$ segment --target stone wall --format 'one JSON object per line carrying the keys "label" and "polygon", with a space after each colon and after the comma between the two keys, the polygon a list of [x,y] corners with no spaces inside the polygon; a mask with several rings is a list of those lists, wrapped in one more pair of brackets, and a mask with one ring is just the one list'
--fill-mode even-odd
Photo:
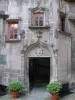
{"label": "stone wall", "polygon": [[59,33],[58,40],[58,68],[57,66],[58,70],[58,80],[63,84],[72,82],[71,81],[71,76],[72,78],[71,71],[71,35],[66,35]]}
{"label": "stone wall", "polygon": [[[4,69],[2,77],[3,77],[3,84],[7,85],[8,83],[9,82],[13,80],[17,80],[21,82],[25,87],[26,85],[27,91],[29,86],[28,73],[28,57],[27,53],[31,54],[33,53],[32,57],[35,57],[37,55],[39,57],[44,57],[48,56],[48,52],[42,53],[41,54],[39,53],[42,48],[42,46],[45,52],[45,49],[42,45],[42,44],[45,45],[46,49],[47,52],[48,48],[51,55],[49,54],[49,57],[50,55],[52,61],[51,64],[51,75],[50,80],[54,81],[55,80],[57,79],[57,66],[61,67],[60,66],[57,62],[57,56],[58,56],[57,52],[58,46],[58,42],[60,42],[59,40],[57,43],[56,32],[57,28],[58,30],[59,18],[59,14],[58,12],[59,4],[58,0],[40,0],[40,4],[39,7],[43,7],[48,9],[49,11],[49,17],[50,29],[42,30],[43,31],[41,35],[41,36],[38,37],[39,34],[36,34],[40,31],[36,29],[37,30],[33,31],[28,28],[29,16],[29,8],[34,8],[38,6],[38,0],[9,0],[8,5],[6,12],[9,16],[8,20],[9,19],[22,19],[19,22],[19,34],[23,31],[25,31],[25,38],[22,38],[20,42],[12,42],[14,43],[9,42],[5,42],[5,48],[4,50],[2,46],[2,50],[1,53],[4,53],[6,56],[6,65],[3,67]],[[5,34],[7,37],[8,29],[7,23],[6,21],[5,28],[5,32],[3,28],[4,26],[0,29],[1,33],[0,34]],[[30,47],[34,47],[34,48],[33,52],[28,52],[30,48]],[[66,77],[64,76],[60,75],[62,76],[60,77]],[[63,52],[66,52],[63,50],[62,48]],[[64,78],[61,79],[65,80]],[[67,67],[67,65],[64,66]],[[41,37],[40,39],[38,38]],[[38,42],[39,39],[39,44]],[[41,47],[39,48],[40,45]],[[60,50],[60,45],[59,48]],[[61,59],[62,60],[65,58]],[[45,17],[47,17],[46,15]],[[2,18],[1,21],[2,22]],[[2,23],[0,24],[2,25]],[[63,38],[64,40],[64,37]],[[41,56],[42,55],[44,56]],[[64,61],[63,62],[64,64]]]}
{"label": "stone wall", "polygon": [[[23,71],[24,67],[22,70],[22,66],[23,66],[25,62],[23,61],[22,60],[22,56],[21,52],[23,47],[27,45],[29,46],[29,45],[34,43],[36,42],[38,38],[37,37],[36,31],[32,31],[28,28],[29,14],[29,8],[36,7],[37,5],[38,0],[37,2],[37,0],[33,0],[33,3],[32,0],[21,0],[23,1],[19,0],[12,0],[14,1],[9,0],[8,5],[6,12],[9,16],[8,20],[9,19],[13,18],[11,19],[21,18],[21,20],[19,24],[20,32],[23,30],[25,30],[25,39],[22,39],[21,42],[17,43],[13,42],[15,43],[9,43],[11,42],[7,43],[6,41],[6,49],[5,53],[7,56],[6,62],[7,61],[4,73],[4,81],[3,83],[7,85],[9,81],[14,80],[20,80],[24,85],[24,76],[25,78],[24,73],[24,69]],[[57,15],[58,4],[56,0],[52,1],[53,0],[47,0],[47,2],[44,1],[46,0],[41,0],[40,2],[40,6],[43,6],[49,9],[49,16],[50,26],[50,30],[44,31],[43,32],[41,40],[41,42],[45,43],[52,46],[53,45],[55,49],[56,47],[56,39],[54,33],[55,35],[55,30],[57,27],[58,13]],[[7,35],[8,31],[7,33],[8,28],[6,23],[5,31],[5,35]],[[1,33],[3,34],[2,31]],[[3,53],[3,50],[2,51]]]}

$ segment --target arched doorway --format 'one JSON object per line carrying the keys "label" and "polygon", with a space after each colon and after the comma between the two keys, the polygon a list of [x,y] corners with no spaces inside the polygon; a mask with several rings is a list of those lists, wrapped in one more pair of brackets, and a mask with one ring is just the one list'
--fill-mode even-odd
{"label": "arched doorway", "polygon": [[[37,58],[41,59],[40,58],[46,59],[44,58],[49,58],[49,64],[50,62],[49,69],[50,74],[49,77],[49,81],[52,81],[57,80],[57,68],[55,55],[51,47],[48,45],[44,43],[42,43],[39,39],[38,41],[34,43],[27,47],[26,46],[26,50],[25,47],[23,51],[24,55],[25,56],[21,56],[24,58],[21,58],[25,60],[22,60],[23,66],[22,64],[22,69],[24,72],[24,84],[26,88],[25,87],[25,91],[29,91],[30,82],[28,81],[30,81],[29,76],[29,67],[30,69],[29,65],[30,59],[28,58]],[[39,61],[36,59],[37,63]]]}

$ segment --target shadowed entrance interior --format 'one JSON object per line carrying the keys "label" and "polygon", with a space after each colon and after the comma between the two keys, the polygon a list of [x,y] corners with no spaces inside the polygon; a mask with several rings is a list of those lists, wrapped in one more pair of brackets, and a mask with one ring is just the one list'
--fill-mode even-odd
{"label": "shadowed entrance interior", "polygon": [[29,58],[29,79],[30,89],[36,85],[37,84],[41,83],[42,85],[46,83],[48,84],[48,83],[50,79],[50,58],[40,58],[42,57],[38,58],[31,58],[33,57]]}

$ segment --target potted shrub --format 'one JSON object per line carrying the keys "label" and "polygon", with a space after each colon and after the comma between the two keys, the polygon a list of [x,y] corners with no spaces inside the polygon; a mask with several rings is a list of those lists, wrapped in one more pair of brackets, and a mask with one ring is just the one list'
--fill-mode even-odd
{"label": "potted shrub", "polygon": [[12,93],[12,97],[15,98],[17,98],[19,96],[19,92],[23,91],[22,90],[22,85],[18,82],[13,81],[9,83],[8,86],[8,90]]}
{"label": "potted shrub", "polygon": [[50,82],[47,86],[47,92],[48,92],[52,94],[52,100],[58,100],[59,92],[61,90],[62,86],[59,82]]}

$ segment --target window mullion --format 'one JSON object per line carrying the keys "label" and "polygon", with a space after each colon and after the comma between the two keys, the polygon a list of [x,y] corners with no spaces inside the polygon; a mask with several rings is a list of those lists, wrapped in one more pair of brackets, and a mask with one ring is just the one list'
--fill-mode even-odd
{"label": "window mullion", "polygon": [[40,23],[39,25],[40,21],[39,23],[40,16],[38,16],[38,26],[40,26]]}
{"label": "window mullion", "polygon": [[14,24],[13,26],[13,40],[14,38]]}

